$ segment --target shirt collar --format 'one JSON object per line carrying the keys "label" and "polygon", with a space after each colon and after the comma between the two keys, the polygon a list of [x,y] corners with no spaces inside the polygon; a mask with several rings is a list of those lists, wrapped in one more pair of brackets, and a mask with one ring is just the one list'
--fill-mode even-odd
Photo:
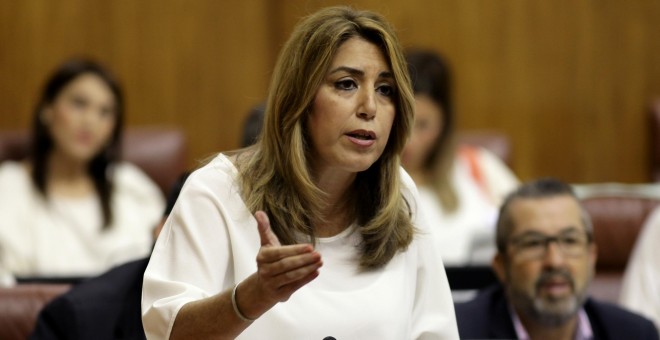
{"label": "shirt collar", "polygon": [[[574,336],[574,340],[588,340],[593,339],[593,332],[587,315],[584,308],[580,308],[577,314],[578,320],[577,319],[576,331]],[[521,340],[530,340],[530,337],[519,318],[513,307],[509,304],[509,312],[511,316],[513,323],[514,329],[516,333],[517,338]]]}

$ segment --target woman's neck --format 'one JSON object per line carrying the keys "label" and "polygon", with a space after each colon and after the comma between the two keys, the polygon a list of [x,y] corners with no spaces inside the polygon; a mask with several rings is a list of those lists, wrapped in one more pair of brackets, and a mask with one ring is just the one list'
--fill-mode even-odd
{"label": "woman's neck", "polygon": [[316,184],[326,195],[326,204],[322,213],[323,221],[315,223],[315,232],[318,237],[330,237],[338,234],[347,228],[355,217],[354,210],[351,204],[351,188],[356,177],[355,173],[325,171],[318,174]]}
{"label": "woman's neck", "polygon": [[49,155],[47,165],[48,169],[47,174],[48,192],[59,196],[76,197],[87,196],[94,190],[93,183],[87,171],[88,164],[68,157],[60,152],[54,151]]}

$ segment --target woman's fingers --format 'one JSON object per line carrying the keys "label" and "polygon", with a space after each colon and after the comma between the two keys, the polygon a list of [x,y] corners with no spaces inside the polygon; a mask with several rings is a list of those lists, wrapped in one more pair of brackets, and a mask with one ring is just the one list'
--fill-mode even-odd
{"label": "woman's fingers", "polygon": [[262,291],[273,299],[280,301],[286,301],[297,290],[314,279],[319,275],[318,269],[322,266],[321,255],[313,249],[312,245],[306,244],[301,244],[282,246],[271,228],[267,214],[262,211],[257,211],[254,216],[257,221],[261,245],[257,258],[258,269],[257,273]]}
{"label": "woman's fingers", "polygon": [[313,252],[313,247],[308,244],[299,244],[295,245],[292,245],[276,247],[262,247],[259,252],[257,256],[257,262],[266,264],[276,262],[288,257],[311,253]]}
{"label": "woman's fingers", "polygon": [[296,269],[311,265],[321,263],[321,255],[316,252],[308,253],[286,257],[274,262],[266,263],[258,261],[259,275],[266,277],[273,277],[297,270]]}
{"label": "woman's fingers", "polygon": [[320,275],[318,269],[303,278],[297,281],[288,284],[281,287],[280,290],[281,297],[280,302],[287,301],[290,296],[299,289],[315,279]]}
{"label": "woman's fingers", "polygon": [[318,272],[318,269],[323,265],[322,261],[318,261],[313,263],[312,263],[296,269],[284,272],[274,277],[274,281],[277,286],[281,289],[287,285],[295,284],[295,283],[305,279],[311,274]]}
{"label": "woman's fingers", "polygon": [[270,282],[273,286],[271,287],[272,297],[279,302],[287,301],[293,293],[319,276],[319,269],[322,265],[321,260],[319,262],[284,273],[272,278]]}
{"label": "woman's fingers", "polygon": [[262,247],[267,246],[279,246],[281,245],[276,235],[275,235],[270,227],[269,219],[266,213],[262,211],[258,211],[254,214],[258,224],[258,228]]}

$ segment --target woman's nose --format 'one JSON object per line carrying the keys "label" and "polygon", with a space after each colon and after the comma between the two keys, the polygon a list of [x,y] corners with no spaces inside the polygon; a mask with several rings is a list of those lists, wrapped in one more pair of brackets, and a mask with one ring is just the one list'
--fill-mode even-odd
{"label": "woman's nose", "polygon": [[360,105],[357,113],[360,118],[367,120],[373,119],[375,117],[377,110],[377,105],[376,100],[375,91],[364,89],[361,98]]}

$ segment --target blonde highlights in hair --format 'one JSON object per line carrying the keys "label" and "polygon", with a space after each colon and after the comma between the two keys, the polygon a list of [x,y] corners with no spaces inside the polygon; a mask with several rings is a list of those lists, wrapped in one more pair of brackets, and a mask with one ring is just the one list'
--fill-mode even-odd
{"label": "blonde highlights in hair", "polygon": [[400,163],[399,156],[409,136],[413,117],[414,101],[404,56],[391,26],[379,15],[366,11],[359,11],[346,7],[332,7],[323,9],[303,19],[297,26],[282,50],[275,67],[266,108],[262,133],[256,144],[238,158],[237,164],[241,177],[242,195],[250,211],[263,210],[269,215],[273,230],[283,244],[292,244],[299,241],[296,235],[308,235],[312,242],[315,237],[313,223],[323,221],[326,195],[315,183],[310,168],[310,146],[305,129],[307,116],[317,92],[339,47],[350,38],[360,37],[379,47],[389,64],[395,83],[396,113],[388,142],[380,158],[367,170],[357,174],[351,193],[352,214],[363,237],[361,264],[362,268],[377,268],[387,263],[397,252],[406,248],[412,240],[414,229],[411,221],[410,210],[401,193],[399,173]]}

